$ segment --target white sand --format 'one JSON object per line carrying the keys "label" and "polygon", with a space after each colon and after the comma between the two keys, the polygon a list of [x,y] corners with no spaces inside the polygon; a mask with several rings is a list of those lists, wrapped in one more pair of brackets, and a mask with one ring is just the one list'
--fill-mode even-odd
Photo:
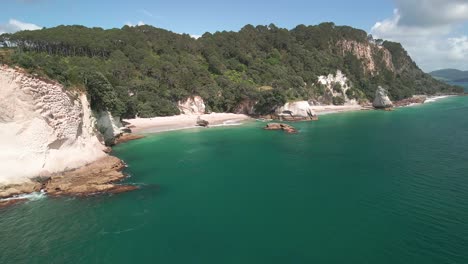
{"label": "white sand", "polygon": [[364,107],[356,104],[357,105],[332,105],[316,106],[312,106],[310,107],[316,114],[320,116],[321,115],[335,113],[346,112],[353,111],[366,110],[368,109]]}
{"label": "white sand", "polygon": [[[128,123],[134,133],[153,133],[176,130],[195,128],[198,115],[178,115],[174,116],[146,118],[127,119],[123,121]],[[212,113],[208,114],[200,115],[200,118],[209,122],[209,126],[237,125],[244,121],[251,119],[249,116],[241,114],[223,113]]]}

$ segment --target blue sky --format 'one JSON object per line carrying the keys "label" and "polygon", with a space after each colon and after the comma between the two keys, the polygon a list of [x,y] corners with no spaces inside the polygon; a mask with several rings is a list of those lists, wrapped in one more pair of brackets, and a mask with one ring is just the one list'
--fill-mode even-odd
{"label": "blue sky", "polygon": [[345,24],[369,30],[377,20],[390,16],[395,5],[389,0],[371,1],[373,0],[357,1],[342,0],[314,1],[298,0],[280,1],[262,0],[258,1],[250,0],[224,1],[215,0],[195,1],[184,1],[180,0],[164,1],[139,0],[135,1],[98,1],[84,0],[80,1],[58,0],[11,0],[1,5],[4,12],[0,12],[0,22],[5,22],[12,18],[22,21],[48,27],[64,24],[80,24],[88,26],[98,26],[106,28],[121,27],[127,23],[136,24],[141,21],[148,24],[178,32],[200,35],[207,31],[212,32],[219,30],[237,30],[246,24],[265,24],[274,23],[282,27],[292,28],[299,24],[315,24],[326,21],[333,21],[337,24]]}
{"label": "blue sky", "polygon": [[0,15],[0,33],[28,29],[61,25],[79,24],[91,27],[96,26],[105,28],[120,27],[126,24],[136,25],[143,23],[167,29],[175,32],[195,35],[222,30],[238,30],[246,24],[263,25],[273,23],[280,27],[292,28],[299,24],[314,25],[328,20],[340,25],[348,25],[362,29],[378,37],[401,42],[418,64],[426,71],[447,67],[468,69],[468,0],[325,0],[315,1],[297,0],[281,1],[253,0],[221,1],[210,0],[188,1],[177,0],[165,1],[135,0],[131,1],[85,0],[9,0],[2,1]]}

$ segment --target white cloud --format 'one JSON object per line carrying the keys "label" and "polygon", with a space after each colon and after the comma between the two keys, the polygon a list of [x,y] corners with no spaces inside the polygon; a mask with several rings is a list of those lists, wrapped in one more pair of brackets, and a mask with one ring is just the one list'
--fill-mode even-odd
{"label": "white cloud", "polygon": [[15,19],[10,19],[7,23],[3,24],[0,24],[0,34],[7,33],[13,33],[18,31],[27,30],[36,30],[41,29],[41,27],[35,24],[23,22]]}
{"label": "white cloud", "polygon": [[137,22],[139,23],[134,24],[131,22],[127,22],[126,25],[132,27],[140,26],[147,25],[142,21]]}
{"label": "white cloud", "polygon": [[197,39],[201,37],[201,35],[191,34],[190,33],[190,37],[195,38],[193,39]]}
{"label": "white cloud", "polygon": [[372,27],[371,32],[375,37],[400,42],[407,50],[411,56],[423,70],[429,71],[442,68],[458,68],[464,70],[468,67],[468,37],[456,31],[457,27],[468,20],[468,2],[465,0],[396,0],[397,8],[394,12],[393,16],[378,22]]}

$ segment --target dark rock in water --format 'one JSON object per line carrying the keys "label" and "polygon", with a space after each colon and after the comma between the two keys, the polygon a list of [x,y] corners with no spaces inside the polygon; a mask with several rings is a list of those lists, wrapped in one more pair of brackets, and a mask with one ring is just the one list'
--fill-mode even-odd
{"label": "dark rock in water", "polygon": [[209,125],[209,122],[200,118],[199,116],[196,122],[197,125],[200,126],[205,127]]}
{"label": "dark rock in water", "polygon": [[297,133],[297,130],[293,127],[289,125],[282,123],[269,123],[263,128],[266,130],[282,130],[287,133]]}
{"label": "dark rock in water", "polygon": [[384,109],[393,107],[393,104],[391,100],[389,99],[387,89],[386,91],[383,87],[379,86],[376,91],[375,98],[373,102],[373,108]]}

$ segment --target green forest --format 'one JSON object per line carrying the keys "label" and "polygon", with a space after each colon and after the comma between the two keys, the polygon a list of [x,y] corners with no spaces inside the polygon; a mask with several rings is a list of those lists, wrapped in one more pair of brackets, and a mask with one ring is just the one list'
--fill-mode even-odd
{"label": "green forest", "polygon": [[[150,26],[124,27],[120,29],[89,28],[82,26],[61,26],[34,31],[26,31],[0,35],[0,63],[20,66],[33,73],[59,81],[69,89],[80,89],[87,92],[93,109],[107,109],[117,116],[128,117],[147,117],[179,114],[176,102],[198,94],[205,100],[207,111],[224,112],[235,112],[237,107],[244,102],[255,101],[257,113],[267,113],[290,100],[307,100],[325,95],[325,88],[317,83],[317,76],[333,74],[339,69],[349,78],[353,88],[347,91],[347,97],[372,100],[377,86],[381,85],[388,89],[393,100],[406,98],[416,94],[427,94],[461,92],[459,88],[447,85],[422,72],[398,43],[373,39],[364,31],[345,26],[337,26],[332,23],[323,23],[315,26],[300,25],[291,30],[279,28],[272,24],[268,26],[257,26],[247,25],[238,32],[227,32],[205,33],[200,39],[195,39],[186,34],[179,34]],[[382,59],[382,49],[376,48],[373,56],[377,62],[375,75],[366,71],[363,61],[351,52],[344,52],[339,44],[343,39],[360,43],[372,43],[389,50],[396,70],[392,71],[385,66]],[[343,98],[330,98],[333,104],[343,104]]]}

